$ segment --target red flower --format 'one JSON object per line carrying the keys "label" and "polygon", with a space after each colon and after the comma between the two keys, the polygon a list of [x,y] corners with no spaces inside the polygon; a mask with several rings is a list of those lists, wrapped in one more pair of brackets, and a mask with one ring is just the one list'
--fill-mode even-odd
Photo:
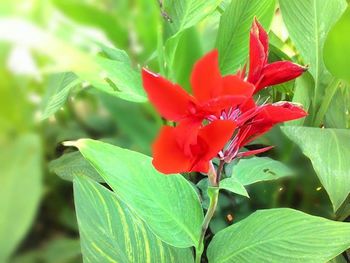
{"label": "red flower", "polygon": [[282,61],[274,62],[270,64],[268,62],[268,36],[266,32],[256,19],[254,19],[250,33],[250,45],[249,58],[250,56],[249,68],[248,81],[256,86],[255,93],[266,87],[282,83],[293,79],[301,75],[307,68],[291,62],[289,61]]}
{"label": "red flower", "polygon": [[[268,36],[259,23],[255,20],[251,29],[250,42],[250,60],[249,73],[245,82],[245,68],[235,75],[221,76],[218,64],[218,52],[214,50],[206,55],[196,63],[192,71],[191,82],[193,90],[193,96],[184,91],[179,85],[172,83],[159,75],[143,69],[142,73],[143,85],[150,100],[164,118],[178,123],[176,127],[165,126],[161,129],[160,133],[153,146],[153,164],[161,172],[168,174],[172,173],[197,171],[207,173],[209,169],[209,162],[216,157],[229,163],[232,159],[259,153],[267,150],[271,147],[245,152],[240,152],[241,148],[266,132],[278,123],[303,117],[308,115],[301,107],[289,102],[281,102],[257,106],[252,97],[254,93],[267,86],[277,84],[297,77],[306,69],[288,61],[282,61],[268,64],[267,60],[268,52]],[[204,125],[204,119],[208,124]]]}
{"label": "red flower", "polygon": [[152,72],[146,69],[142,70],[143,85],[150,100],[164,118],[174,121],[179,122],[185,121],[190,122],[201,122],[206,116],[220,114],[222,110],[240,104],[250,98],[254,90],[254,86],[241,79],[237,76],[233,75],[222,77],[219,70],[218,63],[218,52],[215,50],[206,55],[196,63],[193,69],[191,79],[191,83],[193,90],[194,96],[187,93],[178,85],[172,83],[159,75]]}
{"label": "red flower", "polygon": [[217,156],[218,152],[221,151],[232,135],[236,126],[234,122],[227,120],[217,120],[199,129],[196,138],[196,142],[190,145],[189,149],[185,149],[181,141],[187,136],[178,132],[176,127],[164,126],[161,130],[159,135],[153,145],[153,164],[157,170],[163,173],[168,174],[182,172],[190,172],[194,171],[206,173],[208,172],[210,160]]}
{"label": "red flower", "polygon": [[[207,172],[209,161],[216,156],[230,138],[233,133],[235,125],[229,121],[222,122],[218,121],[212,123],[202,128],[203,120],[208,119],[213,116],[219,116],[223,111],[241,104],[246,101],[252,96],[254,89],[253,85],[246,82],[237,76],[233,75],[222,77],[219,70],[218,63],[218,52],[215,50],[206,55],[196,63],[193,69],[191,80],[194,96],[187,93],[178,85],[172,83],[159,75],[144,69],[142,70],[143,85],[150,100],[164,118],[178,122],[177,128],[167,127],[163,128],[153,147],[154,165],[160,171],[164,173],[186,172],[195,171]],[[207,138],[212,138],[211,144],[208,140],[203,139],[204,133]]]}
{"label": "red flower", "polygon": [[290,102],[279,102],[271,104],[267,104],[260,106],[255,105],[254,101],[251,100],[250,102],[240,109],[238,114],[230,119],[236,122],[238,131],[232,139],[222,157],[226,162],[230,162],[235,158],[243,157],[264,152],[272,148],[271,146],[251,151],[243,152],[239,152],[240,149],[257,138],[270,130],[275,125],[279,123],[305,117],[307,114],[300,106]]}

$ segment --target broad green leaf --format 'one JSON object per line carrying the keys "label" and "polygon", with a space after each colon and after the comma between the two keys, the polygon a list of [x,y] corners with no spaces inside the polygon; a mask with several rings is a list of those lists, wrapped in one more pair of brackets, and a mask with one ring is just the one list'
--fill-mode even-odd
{"label": "broad green leaf", "polygon": [[155,236],[146,224],[139,218],[137,213],[134,212],[118,199],[115,194],[97,183],[89,179],[81,177],[77,177],[74,181],[74,193],[78,222],[80,231],[81,243],[84,262],[137,262],[141,263],[148,262],[193,262],[192,252],[189,248],[185,249],[172,247],[165,243]]}
{"label": "broad green leaf", "polygon": [[237,179],[233,178],[226,178],[221,181],[220,182],[219,188],[227,190],[233,193],[248,197],[249,197],[249,195],[246,190],[245,188]]}
{"label": "broad green leaf", "polygon": [[346,223],[333,221],[322,218],[309,215],[302,212],[286,208],[274,209],[257,211],[245,219],[219,232],[215,235],[208,248],[207,253],[209,261],[213,263],[234,262],[244,263],[259,262],[288,262],[292,263],[299,262],[315,263],[326,262],[339,254],[350,246],[350,224]]}
{"label": "broad green leaf", "polygon": [[100,175],[97,172],[85,158],[81,154],[80,152],[73,152],[62,155],[60,158],[54,160],[49,163],[49,170],[65,180],[72,181],[77,176],[86,176],[98,182],[104,182]]}
{"label": "broad green leaf", "polygon": [[31,225],[37,210],[40,200],[42,192],[42,185],[41,178],[42,174],[41,167],[41,144],[39,139],[36,135],[30,134],[26,134],[15,138],[13,142],[2,142],[0,148],[0,179],[1,183],[0,200],[0,262],[5,262],[15,250]]}
{"label": "broad green leaf", "polygon": [[179,0],[164,0],[163,6],[166,13],[170,21],[165,24],[169,27],[171,35],[174,36],[188,28],[192,27],[214,11],[217,7],[220,4],[221,0],[189,0],[185,1]]}
{"label": "broad green leaf", "polygon": [[233,167],[232,173],[232,177],[243,185],[247,185],[255,183],[260,181],[275,180],[283,177],[292,175],[294,173],[286,166],[280,162],[267,157],[252,157],[252,158],[240,160],[238,164]]}
{"label": "broad green leaf", "polygon": [[214,11],[220,4],[221,0],[189,0],[185,1],[181,0],[165,0],[162,6],[163,10],[163,15],[167,20],[164,25],[166,38],[165,47],[165,55],[166,63],[170,72],[168,74],[170,78],[175,79],[174,72],[172,72],[173,64],[175,57],[176,50],[178,46],[180,37],[184,30],[194,26]]}
{"label": "broad green leaf", "polygon": [[248,51],[249,47],[249,32],[254,18],[255,16],[267,31],[269,27],[274,14],[276,4],[275,0],[252,0],[248,1],[232,0],[230,5],[226,9],[221,18],[216,45],[219,51],[219,58],[220,68],[223,74],[232,74],[247,62]]}
{"label": "broad green leaf", "polygon": [[350,37],[349,33],[350,29],[350,7],[348,7],[344,14],[330,31],[325,41],[324,50],[324,58],[325,64],[327,68],[333,75],[350,81],[350,74],[348,69],[350,68],[350,50],[348,44],[350,41]]}
{"label": "broad green leaf", "polygon": [[283,127],[282,130],[288,137],[300,147],[303,152],[311,161],[314,169],[327,192],[333,205],[334,210],[337,210],[346,198],[350,192],[350,186],[349,182],[350,178],[350,164],[349,160],[350,156],[350,131],[345,129],[324,129],[304,127],[298,127]]}
{"label": "broad green leaf", "polygon": [[203,214],[197,194],[191,185],[180,175],[164,175],[156,171],[151,162],[151,158],[142,154],[97,141],[87,139],[83,139],[76,142],[68,142],[66,145],[76,146],[85,157],[99,173],[104,180],[110,185],[118,197],[129,206],[149,225],[153,232],[168,244],[178,247],[184,247],[197,246],[199,242],[200,231],[203,218]]}
{"label": "broad green leaf", "polygon": [[72,88],[73,88],[81,82],[73,73],[68,72],[66,73],[59,73],[54,75],[50,77],[46,93],[43,102],[42,106],[43,112],[41,118],[42,120],[47,118],[54,114],[58,110],[63,106]]}
{"label": "broad green leaf", "polygon": [[320,88],[321,82],[321,77],[327,72],[323,60],[323,49],[327,34],[332,27],[341,16],[347,5],[345,0],[330,0],[326,1],[320,0],[279,0],[282,15],[290,36],[297,49],[300,53],[304,60],[305,64],[309,65],[309,71],[314,78],[315,82],[315,88],[314,101],[315,105],[318,105],[323,92]]}
{"label": "broad green leaf", "polygon": [[80,80],[85,81],[98,89],[111,95],[119,97],[123,99],[138,102],[145,102],[147,99],[142,87],[140,73],[136,70],[132,68],[130,63],[122,60],[114,60],[101,57],[86,53],[57,37],[43,30],[31,23],[23,20],[12,18],[0,19],[0,41],[4,41],[24,46],[48,57],[54,61],[55,65],[50,70],[56,72],[66,72],[70,71],[76,74]]}

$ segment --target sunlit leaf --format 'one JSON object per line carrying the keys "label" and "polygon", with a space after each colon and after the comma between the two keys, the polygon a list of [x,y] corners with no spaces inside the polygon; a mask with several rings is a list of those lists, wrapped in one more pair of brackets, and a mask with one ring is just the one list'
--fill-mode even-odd
{"label": "sunlit leaf", "polygon": [[350,246],[350,224],[346,223],[332,221],[319,217],[312,216],[292,209],[281,208],[277,209],[262,210],[254,213],[247,218],[219,232],[215,235],[208,248],[207,255],[210,262],[220,263],[224,262],[228,263],[233,262],[247,263],[256,262],[289,262],[287,263],[301,262],[316,263],[328,261],[342,252]]}
{"label": "sunlit leaf", "polygon": [[119,97],[128,100],[138,102],[143,102],[147,100],[146,96],[142,87],[140,74],[138,70],[133,69],[130,64],[123,61],[109,59],[86,53],[51,34],[43,30],[31,23],[23,20],[12,18],[5,18],[0,20],[0,41],[4,41],[22,45],[48,57],[54,61],[55,65],[51,67],[50,71],[61,72],[66,72],[70,71],[76,74],[82,80],[111,95]]}
{"label": "sunlit leaf", "polygon": [[79,177],[74,180],[74,194],[84,262],[137,262],[141,263],[148,262],[193,262],[193,258],[191,250],[172,247],[160,240],[138,216],[122,202],[110,191],[92,180],[83,177]]}
{"label": "sunlit leaf", "polygon": [[199,238],[203,215],[198,196],[192,186],[180,175],[173,175],[167,176],[157,172],[151,163],[151,158],[142,154],[97,141],[87,139],[83,139],[76,142],[69,142],[65,145],[72,145],[77,147],[83,155],[99,173],[104,180],[112,187],[118,197],[137,213],[147,223],[154,233],[167,243],[177,247],[184,247],[197,246],[199,242]]}

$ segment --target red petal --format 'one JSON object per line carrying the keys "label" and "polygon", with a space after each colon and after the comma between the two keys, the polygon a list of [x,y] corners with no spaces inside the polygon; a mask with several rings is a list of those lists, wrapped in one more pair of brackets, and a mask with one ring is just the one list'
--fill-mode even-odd
{"label": "red petal", "polygon": [[258,114],[257,118],[263,118],[267,123],[267,121],[271,122],[275,124],[287,121],[301,118],[307,116],[307,112],[302,109],[299,105],[289,102],[285,102],[281,101],[273,104],[268,104],[263,106],[264,108],[261,113],[262,114]]}
{"label": "red petal", "polygon": [[256,86],[256,92],[268,86],[270,86],[282,83],[293,79],[298,77],[299,76],[308,69],[292,62],[288,61],[279,61],[266,65],[264,68],[262,72],[262,78]]}
{"label": "red petal", "polygon": [[163,117],[169,120],[178,121],[185,117],[189,112],[191,106],[195,105],[194,98],[187,93],[178,85],[172,83],[159,75],[147,70],[148,69],[143,69],[142,72],[143,86],[147,93],[149,99]]}
{"label": "red petal", "polygon": [[217,114],[221,114],[221,111],[226,110],[232,107],[234,107],[246,101],[248,97],[242,96],[223,96],[215,98],[209,101],[205,104],[201,105],[202,111],[207,113],[216,115]]}
{"label": "red petal", "polygon": [[250,35],[250,45],[249,56],[250,60],[249,67],[248,81],[254,84],[260,79],[263,68],[267,62],[268,54],[268,37],[266,32],[258,22],[255,18],[251,28]]}
{"label": "red petal", "polygon": [[208,173],[209,167],[209,161],[207,160],[201,160],[197,162],[196,162],[193,167],[192,166],[191,172],[197,172],[206,173],[204,174]]}
{"label": "red petal", "polygon": [[221,95],[238,95],[248,97],[252,96],[253,93],[255,88],[254,85],[251,84],[239,78],[238,76],[234,75],[229,75],[224,77],[223,78],[223,89],[221,93]]}
{"label": "red petal", "polygon": [[191,167],[191,162],[190,157],[184,154],[184,153],[177,143],[175,128],[167,126],[164,126],[161,130],[156,140],[153,145],[153,164],[157,170],[165,174],[169,174],[189,171]]}
{"label": "red petal", "polygon": [[267,146],[269,147],[265,147],[260,149],[252,150],[244,152],[239,153],[238,152],[237,157],[246,157],[252,155],[254,155],[265,152],[273,148],[275,146]]}
{"label": "red petal", "polygon": [[205,160],[210,160],[216,156],[220,150],[222,150],[227,142],[229,141],[237,125],[233,121],[225,120],[216,120],[211,123],[200,130],[198,136],[207,144],[208,148],[202,159]]}
{"label": "red petal", "polygon": [[203,102],[215,97],[219,95],[221,90],[222,77],[221,76],[218,63],[218,50],[213,50],[200,59],[194,66],[191,77],[191,83],[193,91],[194,96],[199,100],[197,101]]}

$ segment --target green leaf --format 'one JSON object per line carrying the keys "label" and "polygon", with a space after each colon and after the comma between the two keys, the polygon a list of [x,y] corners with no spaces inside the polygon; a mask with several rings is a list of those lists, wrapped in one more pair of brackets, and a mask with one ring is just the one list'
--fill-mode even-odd
{"label": "green leaf", "polygon": [[38,136],[31,134],[26,134],[16,138],[11,142],[2,142],[0,147],[7,150],[1,150],[0,155],[0,177],[1,181],[0,202],[0,262],[6,262],[8,258],[14,251],[30,227],[34,218],[41,198],[42,191],[41,150],[41,144]]}
{"label": "green leaf", "polygon": [[78,222],[80,231],[81,243],[84,262],[137,262],[141,263],[148,262],[193,262],[193,257],[190,249],[173,248],[156,237],[146,224],[139,218],[137,213],[134,212],[118,199],[114,193],[95,182],[89,179],[82,177],[77,177],[74,181],[74,193]]}
{"label": "green leaf", "polygon": [[248,197],[249,197],[249,195],[246,190],[245,188],[237,179],[233,178],[226,178],[220,181],[220,183],[219,188],[227,190],[233,193]]}
{"label": "green leaf", "polygon": [[203,214],[197,194],[191,185],[180,175],[164,175],[156,171],[151,162],[151,158],[142,154],[97,141],[87,139],[83,139],[76,142],[65,143],[71,145],[78,147],[83,156],[88,160],[99,173],[104,180],[110,185],[120,199],[127,204],[149,225],[153,232],[166,242],[171,245],[178,247],[184,247],[197,246],[199,242],[200,231],[203,218]]}
{"label": "green leaf", "polygon": [[350,169],[350,131],[345,129],[324,129],[304,127],[283,127],[282,130],[290,139],[298,145],[306,156],[311,160],[313,167],[317,174],[319,179],[327,192],[333,205],[334,210],[337,210],[346,198],[350,192],[350,183],[349,185],[350,175],[349,173]]}
{"label": "green leaf", "polygon": [[217,7],[220,4],[221,0],[189,0],[185,1],[179,0],[165,0],[163,6],[164,4],[164,9],[168,16],[171,21],[166,24],[170,30],[171,35],[174,36],[180,33],[186,29],[192,27],[198,23],[207,16],[213,12]]}
{"label": "green leaf", "polygon": [[333,75],[350,81],[350,74],[348,69],[350,66],[350,50],[347,44],[350,42],[349,29],[350,31],[350,7],[348,7],[343,15],[335,25],[330,31],[326,39],[324,47],[324,58],[325,64],[327,68]]}
{"label": "green leaf", "polygon": [[116,15],[111,12],[114,8],[104,8],[98,7],[90,3],[82,1],[60,0],[52,0],[53,4],[65,15],[79,23],[89,26],[96,27],[102,29],[110,39],[120,47],[126,47],[128,44],[128,33],[127,29],[123,25],[123,21]]}
{"label": "green leaf", "polygon": [[284,177],[292,175],[294,173],[286,166],[280,162],[267,157],[252,157],[252,158],[240,160],[238,164],[233,167],[232,174],[232,178],[234,178],[243,185],[247,185],[255,183],[260,181],[275,180]]}
{"label": "green leaf", "polygon": [[[73,72],[78,76],[80,80],[85,81],[98,89],[111,95],[119,97],[123,99],[138,102],[145,102],[147,99],[144,91],[142,87],[140,72],[132,68],[130,61],[108,59],[100,56],[95,56],[84,52],[61,39],[43,30],[31,23],[23,20],[14,19],[0,19],[0,41],[4,41],[22,45],[27,48],[34,50],[39,53],[46,56],[53,60],[55,64],[50,70],[54,72]],[[27,37],[29,34],[31,37]]]}
{"label": "green leaf", "polygon": [[173,70],[173,64],[175,57],[176,50],[178,46],[180,37],[184,31],[189,28],[194,26],[214,11],[220,4],[221,0],[189,0],[185,1],[181,0],[165,0],[163,6],[164,9],[163,16],[167,16],[169,21],[165,22],[164,30],[166,35],[165,50],[165,55],[166,63],[170,71],[168,75],[171,75],[170,78],[175,79],[174,72],[170,72]]}
{"label": "green leaf", "polygon": [[309,71],[314,78],[315,82],[315,86],[314,103],[319,104],[323,92],[320,88],[321,82],[321,78],[327,72],[323,60],[323,50],[326,37],[329,31],[342,14],[347,5],[345,0],[331,0],[327,1],[319,0],[279,0],[282,15],[290,36],[297,49],[300,53],[304,60],[305,64],[309,65]]}
{"label": "green leaf", "polygon": [[[294,91],[293,102],[301,104],[304,109],[304,110],[308,112],[311,107],[311,102],[313,97],[313,93],[314,81],[312,77],[309,73],[304,73],[302,76],[298,77],[295,81],[295,87]],[[306,121],[307,123],[307,118],[302,118],[295,120],[286,122],[284,125],[287,126],[302,126]]]}
{"label": "green leaf", "polygon": [[97,172],[85,158],[81,154],[80,152],[74,152],[68,153],[63,155],[57,159],[54,160],[49,163],[49,168],[50,172],[52,172],[56,174],[64,180],[71,181],[77,176],[86,176],[98,182],[104,182],[100,175]]}
{"label": "green leaf", "polygon": [[246,63],[248,54],[249,44],[249,34],[253,19],[256,16],[265,29],[268,29],[271,23],[274,13],[276,3],[275,0],[252,0],[248,1],[232,0],[230,5],[226,9],[221,18],[219,28],[216,45],[219,51],[219,58],[220,68],[223,74],[233,74],[238,69]]}
{"label": "green leaf", "polygon": [[43,112],[41,118],[43,120],[49,117],[58,111],[64,104],[72,88],[82,82],[72,73],[68,72],[66,73],[60,73],[52,75],[49,79],[49,83],[48,84],[46,93],[43,101],[42,108]]}
{"label": "green leaf", "polygon": [[175,82],[180,85],[188,91],[192,90],[191,89],[190,82],[190,77],[194,63],[200,58],[202,54],[201,45],[198,33],[194,27],[188,29],[181,35],[175,55],[173,63],[173,69]]}
{"label": "green leaf", "polygon": [[350,246],[350,224],[328,220],[320,217],[311,216],[296,210],[283,208],[279,209],[274,209],[257,211],[245,219],[217,233],[209,245],[207,253],[209,262],[221,263],[238,262],[242,263],[259,262],[288,262],[292,263],[299,262],[318,263],[327,261],[339,254]]}

